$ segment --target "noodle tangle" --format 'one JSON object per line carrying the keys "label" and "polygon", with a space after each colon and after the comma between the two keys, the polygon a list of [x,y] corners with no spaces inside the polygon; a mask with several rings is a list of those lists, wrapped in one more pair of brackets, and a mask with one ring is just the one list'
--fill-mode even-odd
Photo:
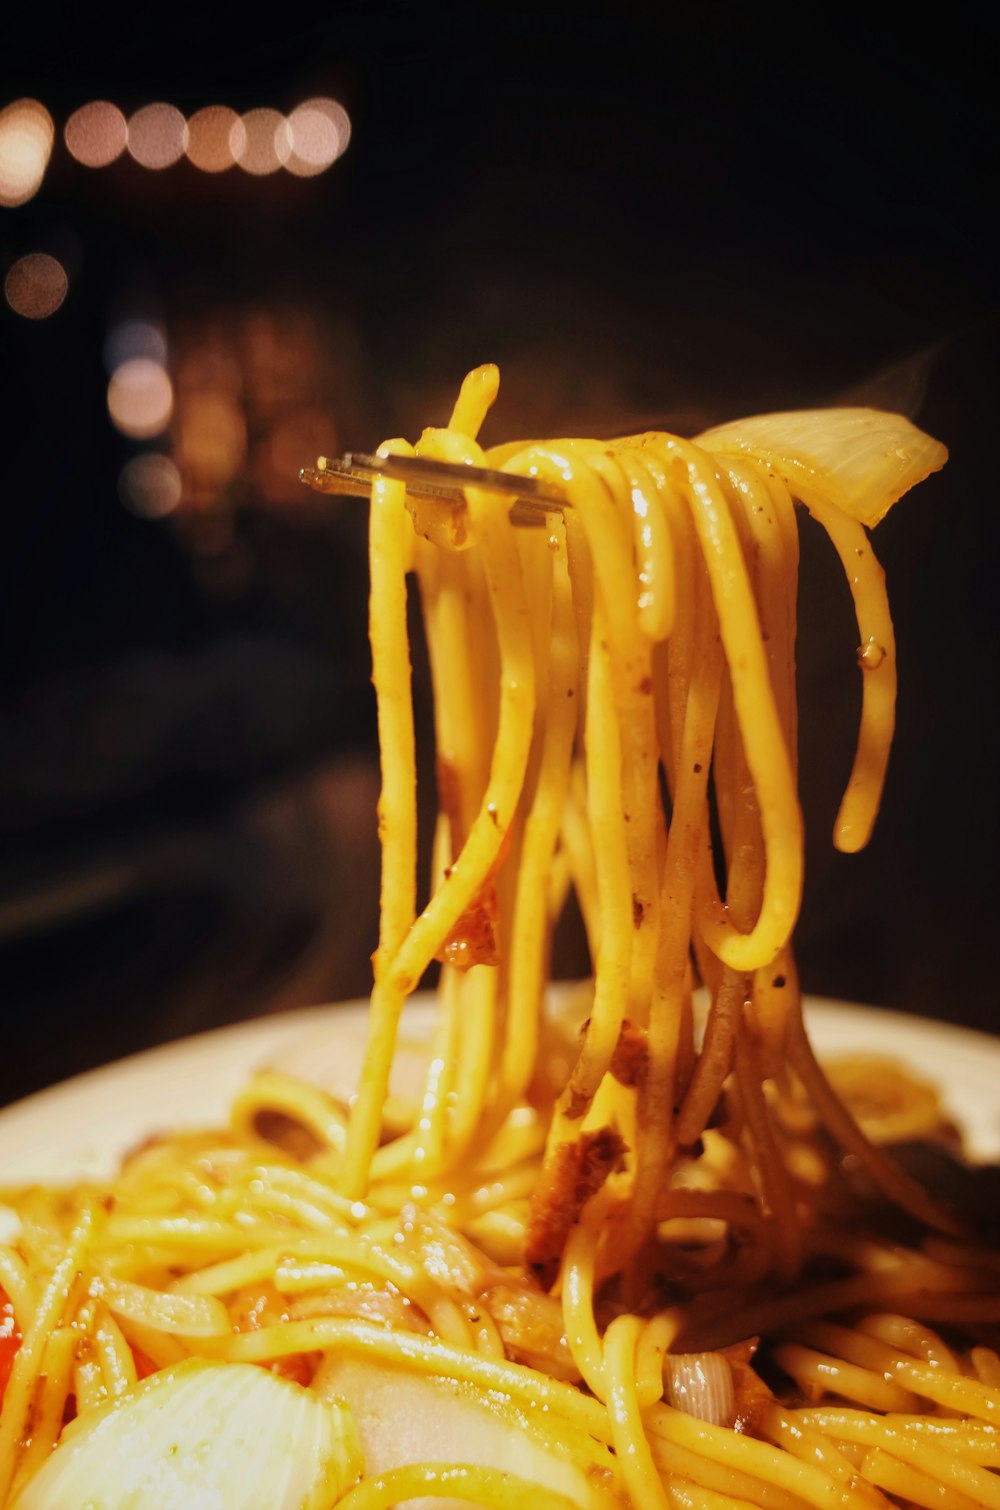
{"label": "noodle tangle", "polygon": [[[857,752],[833,838],[846,851],[865,844],[878,810],[894,724],[895,649],[884,581],[867,532],[901,493],[943,464],[945,450],[899,417],[859,411],[759,417],[689,440],[662,434],[481,446],[478,435],[499,387],[493,366],[466,378],[448,424],[382,450],[537,478],[562,501],[526,528],[511,516],[509,497],[477,484],[450,514],[385,477],[373,484],[370,531],[371,641],[381,752],[381,918],[368,1032],[356,1083],[336,1089],[315,1068],[271,1066],[251,1078],[223,1131],[168,1135],[137,1151],[108,1188],[6,1192],[22,1223],[18,1241],[0,1249],[0,1284],[18,1337],[0,1415],[0,1505],[47,1510],[57,1467],[95,1421],[121,1422],[151,1388],[192,1389],[190,1367],[254,1366],[346,1415],[322,1419],[340,1468],[290,1505],[654,1506],[780,1510],[1000,1504],[1000,1258],[954,1205],[921,1184],[892,1149],[951,1137],[935,1094],[907,1073],[863,1057],[821,1068],[805,1031],[792,946],[803,872],[794,667],[799,501],[821,525],[845,568],[859,626],[862,705]],[[429,895],[418,890],[416,741],[408,621],[410,591],[419,594],[433,683],[437,808]],[[552,937],[572,895],[579,905],[593,966],[586,985],[551,989]],[[435,1009],[406,1004],[433,966],[441,973]]]}

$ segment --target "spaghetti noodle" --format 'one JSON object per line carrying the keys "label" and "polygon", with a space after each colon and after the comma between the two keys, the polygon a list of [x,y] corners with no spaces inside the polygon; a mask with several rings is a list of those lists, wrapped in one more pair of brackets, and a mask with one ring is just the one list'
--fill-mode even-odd
{"label": "spaghetti noodle", "polygon": [[[467,377],[448,426],[386,449],[542,478],[566,500],[541,528],[516,528],[500,495],[469,486],[461,520],[443,520],[388,478],[374,483],[371,514],[371,638],[382,760],[382,899],[368,1042],[355,1095],[339,1097],[273,1067],[248,1083],[224,1132],[175,1135],[138,1150],[108,1189],[10,1192],[22,1234],[0,1257],[14,1346],[0,1424],[0,1503],[31,1510],[62,1503],[92,1440],[134,1453],[136,1412],[194,1398],[212,1368],[236,1385],[268,1369],[292,1416],[301,1397],[341,1412],[307,1428],[330,1449],[305,1488],[227,1487],[226,1432],[211,1469],[224,1506],[445,1504],[718,1507],[1000,1506],[1000,1258],[884,1146],[945,1133],[933,1092],[859,1059],[829,1075],[817,1064],[803,1026],[790,940],[801,896],[802,832],[796,793],[794,651],[798,498],[825,529],[847,571],[858,616],[863,697],[858,750],[834,838],[847,851],[865,843],[878,808],[893,728],[894,645],[883,580],[866,533],[898,495],[944,462],[944,449],[899,418],[862,411],[757,418],[689,441],[662,434],[480,448],[476,436],[498,388],[490,366]],[[415,744],[407,615],[409,575],[418,583],[433,676],[439,808],[429,898],[418,901]],[[405,1004],[435,960],[442,962],[438,1009],[420,1079],[390,1083]],[[556,1001],[547,987],[552,933],[572,889],[581,905],[594,980]],[[79,1503],[166,1505],[154,1432],[139,1454],[157,1461],[132,1500],[78,1481]]]}

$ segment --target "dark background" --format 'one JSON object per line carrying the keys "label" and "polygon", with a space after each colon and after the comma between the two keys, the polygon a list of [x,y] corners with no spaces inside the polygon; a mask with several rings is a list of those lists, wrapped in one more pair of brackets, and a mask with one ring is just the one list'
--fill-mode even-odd
{"label": "dark background", "polygon": [[[366,992],[377,905],[374,715],[368,683],[363,505],[315,505],[293,482],[299,464],[444,420],[462,373],[484,359],[500,363],[504,387],[486,439],[529,433],[612,433],[652,424],[687,432],[739,413],[852,399],[905,409],[952,450],[947,469],[908,498],[878,530],[900,640],[899,730],[880,827],[863,857],[832,856],[828,834],[850,760],[858,691],[849,603],[834,562],[805,526],[800,657],[808,875],[798,951],[806,989],[995,1029],[994,944],[997,366],[995,30],[976,6],[912,12],[901,27],[869,7],[784,11],[714,4],[429,8],[332,2],[253,13],[228,7],[98,5],[5,20],[0,103],[32,95],[52,111],[58,139],[43,187],[28,205],[0,211],[0,277],[26,251],[50,251],[68,268],[70,292],[58,313],[37,323],[0,308],[3,402],[2,684],[0,688],[0,1101],[129,1050],[263,1011]],[[157,320],[176,363],[208,328],[241,367],[248,462],[210,504],[147,520],[123,508],[116,479],[135,448],[108,421],[102,347],[116,320]],[[150,101],[288,109],[312,95],[335,95],[351,113],[348,153],[319,178],[204,176],[184,162],[157,174],[124,159],[101,171],[75,164],[58,135],[74,108],[104,97],[128,112]],[[290,368],[278,397],[269,388],[268,349]]]}

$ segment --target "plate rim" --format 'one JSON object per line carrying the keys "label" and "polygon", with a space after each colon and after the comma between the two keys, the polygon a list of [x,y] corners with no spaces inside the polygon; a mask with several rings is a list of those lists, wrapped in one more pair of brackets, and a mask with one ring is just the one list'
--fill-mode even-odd
{"label": "plate rim", "polygon": [[[360,1025],[368,1008],[368,999],[355,998],[299,1008],[209,1029],[118,1058],[46,1087],[0,1109],[0,1184],[20,1183],[26,1176],[17,1172],[18,1159],[30,1171],[32,1151],[24,1140],[41,1140],[32,1181],[62,1183],[93,1176],[93,1161],[106,1169],[142,1138],[171,1126],[186,1127],[224,1121],[231,1100],[254,1067],[312,1035]],[[1000,1086],[1000,1039],[980,1030],[886,1008],[809,995],[804,998],[807,1026],[820,1055],[854,1051],[893,1056],[938,1085],[948,1110],[962,1123],[973,1158],[1000,1158],[1000,1094],[990,1107],[961,1105],[964,1082],[984,1093],[987,1079]],[[156,1106],[144,1126],[135,1109],[121,1114],[113,1098],[124,1086],[133,1101],[142,1085],[154,1086],[157,1100],[167,1099],[171,1078],[186,1070],[213,1082],[202,1086],[202,1105],[218,1091],[213,1107],[189,1116],[181,1104],[171,1125]],[[436,999],[433,992],[419,992],[409,999],[402,1019],[417,1028],[432,1015]],[[89,1116],[89,1154],[84,1134],[56,1136],[70,1112],[83,1107]],[[109,1092],[112,1098],[109,1115],[102,1115]],[[13,1159],[14,1171],[9,1175],[5,1166]]]}

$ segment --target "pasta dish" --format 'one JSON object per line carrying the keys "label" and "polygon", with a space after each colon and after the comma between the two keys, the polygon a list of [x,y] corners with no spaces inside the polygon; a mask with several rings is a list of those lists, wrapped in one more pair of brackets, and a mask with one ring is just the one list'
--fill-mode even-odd
{"label": "pasta dish", "polygon": [[[248,1080],[225,1127],[157,1136],[134,1151],[110,1184],[0,1191],[20,1217],[18,1240],[0,1249],[0,1504],[22,1510],[176,1506],[286,1510],[430,1505],[796,1510],[1000,1506],[1000,1257],[959,1200],[961,1155],[934,1093],[897,1067],[863,1057],[821,1067],[804,1026],[791,940],[802,893],[803,840],[796,771],[797,503],[822,526],[843,566],[857,612],[861,706],[856,756],[834,829],[839,850],[860,850],[876,818],[892,739],[896,686],[893,626],[870,532],[901,495],[945,463],[945,449],[902,417],[858,408],[756,416],[687,440],[667,434],[478,445],[499,377],[490,365],[467,376],[448,424],[380,450],[541,481],[550,501],[522,511],[479,474],[453,505],[416,495],[388,475],[373,481],[370,512],[371,646],[381,754],[381,920],[366,1046],[357,1083],[343,1087],[271,1066]],[[421,611],[433,683],[436,770],[417,773],[410,639],[413,608]],[[583,919],[593,978],[555,993],[549,980],[553,935],[571,904]],[[415,1063],[405,1052],[406,1003],[433,968],[439,976],[433,1032]],[[428,865],[417,851],[417,776],[436,782],[438,816]],[[920,1151],[934,1147],[946,1181],[919,1178]]]}

